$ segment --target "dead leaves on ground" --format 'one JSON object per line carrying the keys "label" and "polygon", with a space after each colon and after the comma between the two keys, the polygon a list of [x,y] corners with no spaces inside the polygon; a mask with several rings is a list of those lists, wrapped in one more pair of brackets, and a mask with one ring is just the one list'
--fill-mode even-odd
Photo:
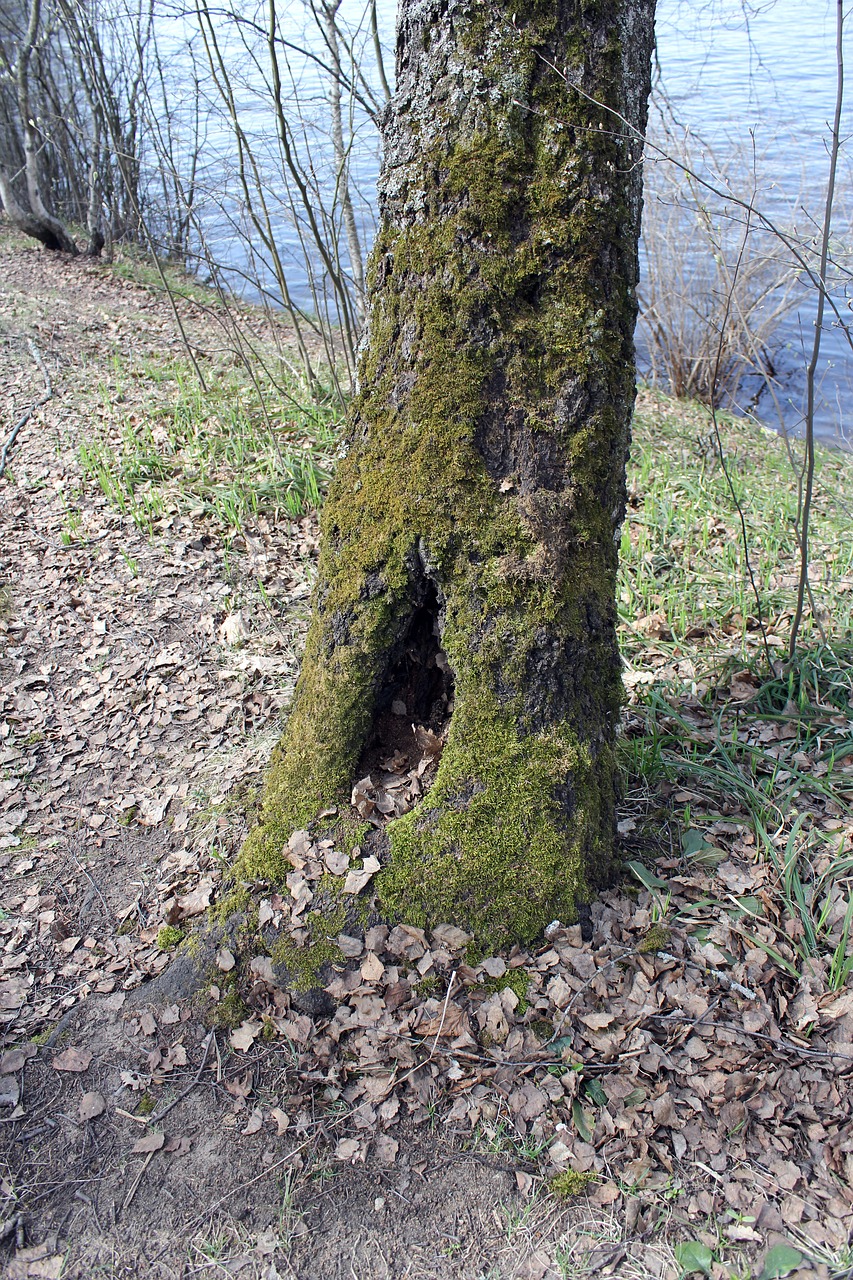
{"label": "dead leaves on ground", "polygon": [[[592,1197],[602,1206],[612,1203],[624,1185],[652,1195],[676,1184],[687,1188],[687,1214],[720,1214],[732,1241],[739,1217],[751,1213],[763,1232],[797,1222],[818,1247],[835,1248],[853,1223],[853,1098],[848,1084],[853,1065],[853,993],[832,991],[818,962],[797,984],[771,960],[754,920],[755,941],[745,935],[739,900],[762,894],[767,868],[727,855],[716,868],[687,868],[680,858],[658,864],[657,882],[665,886],[670,922],[664,931],[659,923],[660,889],[643,889],[637,899],[609,895],[593,906],[594,938],[583,944],[579,927],[552,926],[542,947],[467,962],[468,934],[449,924],[428,932],[407,925],[379,926],[336,939],[344,955],[325,991],[337,1006],[330,1017],[313,1019],[295,1009],[268,961],[245,994],[252,1014],[230,1036],[231,1047],[248,1055],[273,1038],[285,1037],[298,1059],[298,1078],[348,1110],[345,1133],[334,1141],[334,1158],[350,1163],[393,1160],[387,1139],[402,1118],[424,1123],[438,1108],[446,1125],[488,1141],[530,1148],[554,1175],[566,1170],[595,1175]],[[288,900],[276,900],[279,928],[301,937],[312,886],[327,870],[331,849],[298,831],[287,853],[295,869]],[[734,847],[744,834],[736,823],[715,835]],[[239,1132],[247,1137],[257,1126],[257,1106]]]}

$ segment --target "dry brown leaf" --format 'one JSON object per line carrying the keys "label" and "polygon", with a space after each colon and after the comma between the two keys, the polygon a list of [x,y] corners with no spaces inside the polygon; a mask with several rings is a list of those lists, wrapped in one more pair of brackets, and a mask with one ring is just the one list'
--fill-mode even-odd
{"label": "dry brown leaf", "polygon": [[52,1062],[54,1070],[65,1072],[80,1073],[87,1070],[94,1056],[90,1050],[77,1047],[69,1047],[57,1055]]}
{"label": "dry brown leaf", "polygon": [[212,881],[203,881],[198,886],[186,894],[179,896],[177,900],[177,907],[180,914],[179,918],[191,917],[203,913],[209,905],[213,889]]}
{"label": "dry brown leaf", "polygon": [[15,1073],[23,1068],[27,1061],[34,1057],[37,1052],[37,1047],[33,1044],[29,1044],[20,1048],[7,1051],[0,1058],[0,1075]]}
{"label": "dry brown leaf", "polygon": [[375,1141],[374,1148],[375,1154],[380,1164],[387,1166],[393,1165],[396,1161],[399,1145],[397,1141],[386,1134],[380,1134]]}
{"label": "dry brown leaf", "polygon": [[227,616],[219,628],[220,639],[226,644],[232,647],[240,646],[250,637],[249,616],[246,610],[240,610]]}
{"label": "dry brown leaf", "polygon": [[102,1094],[95,1091],[91,1091],[85,1093],[81,1099],[78,1109],[78,1118],[82,1121],[87,1121],[95,1118],[103,1114],[106,1109],[106,1103]]}
{"label": "dry brown leaf", "polygon": [[324,857],[324,861],[327,868],[330,873],[337,876],[343,875],[348,871],[350,864],[350,859],[345,853],[332,849],[325,852]]}
{"label": "dry brown leaf", "polygon": [[245,1127],[240,1131],[242,1136],[250,1136],[260,1131],[263,1123],[263,1114],[261,1108],[255,1108],[251,1114]]}
{"label": "dry brown leaf", "polygon": [[9,1260],[4,1274],[5,1280],[59,1280],[65,1265],[66,1258],[64,1254],[60,1255],[51,1253],[50,1246],[45,1244],[17,1250],[15,1257]]}
{"label": "dry brown leaf", "polygon": [[158,1151],[163,1147],[166,1139],[164,1133],[151,1131],[145,1134],[134,1143],[131,1149],[133,1154],[147,1154]]}
{"label": "dry brown leaf", "polygon": [[281,1108],[274,1108],[271,1112],[271,1118],[275,1121],[277,1128],[277,1136],[283,1136],[290,1125],[290,1118]]}
{"label": "dry brown leaf", "polygon": [[348,894],[356,894],[360,892],[380,869],[380,864],[376,856],[370,855],[365,858],[361,868],[352,869],[348,873],[344,884],[343,891]]}
{"label": "dry brown leaf", "polygon": [[461,950],[472,940],[472,935],[453,925],[445,924],[439,924],[432,931],[433,946],[446,949],[452,952]]}
{"label": "dry brown leaf", "polygon": [[156,1020],[150,1010],[145,1010],[142,1014],[140,1020],[140,1029],[143,1035],[148,1036],[153,1036],[157,1030]]}
{"label": "dry brown leaf", "polygon": [[226,1090],[234,1097],[243,1099],[249,1096],[251,1092],[253,1083],[253,1072],[250,1070],[244,1073],[241,1077],[234,1079],[224,1081]]}
{"label": "dry brown leaf", "polygon": [[261,981],[266,983],[270,986],[274,986],[276,981],[271,960],[266,956],[256,956],[250,962],[249,967],[249,971],[252,976]]}
{"label": "dry brown leaf", "polygon": [[252,1020],[246,1020],[229,1035],[229,1042],[234,1049],[244,1052],[249,1050],[262,1029],[262,1024]]}
{"label": "dry brown leaf", "polygon": [[359,1160],[364,1160],[364,1145],[356,1139],[348,1138],[340,1140],[337,1144],[334,1153],[334,1158],[338,1160],[354,1163]]}
{"label": "dry brown leaf", "polygon": [[362,964],[360,969],[361,975],[365,982],[371,983],[378,982],[382,979],[384,972],[384,966],[382,962],[376,954],[371,952],[366,958]]}

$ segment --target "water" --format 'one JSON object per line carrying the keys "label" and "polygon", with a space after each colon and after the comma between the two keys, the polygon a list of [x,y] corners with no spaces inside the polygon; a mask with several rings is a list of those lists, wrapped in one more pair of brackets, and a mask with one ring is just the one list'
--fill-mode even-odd
{"label": "water", "polygon": [[[778,225],[808,245],[807,257],[813,265],[815,242],[822,224],[829,163],[828,145],[836,95],[836,4],[828,0],[776,0],[773,4],[725,0],[704,4],[659,0],[657,26],[660,78],[669,106],[653,111],[653,137],[667,115],[695,137],[689,149],[703,173],[727,170],[733,188],[748,198],[756,187],[756,205]],[[846,275],[851,264],[844,248],[851,243],[851,151],[842,149],[832,228],[834,267],[828,275],[841,321],[827,308],[817,372],[818,392],[816,427],[819,436],[839,443],[853,437],[853,359],[843,323],[851,319]],[[806,365],[812,349],[817,298],[815,289],[803,278],[791,293],[792,308],[774,327],[770,348],[776,378],[772,396],[764,390],[754,406],[759,418],[778,427],[780,411],[786,428],[796,431],[802,422]],[[791,262],[790,253],[776,240],[766,236],[762,249],[773,255],[778,271]],[[841,138],[853,132],[853,67],[848,95],[842,110]],[[744,404],[758,388],[747,379],[740,402]],[[653,190],[659,182],[654,162],[648,168],[648,184]],[[741,226],[729,227],[730,242],[737,248]],[[722,162],[702,164],[711,149]],[[853,47],[846,31],[842,51],[848,55]]]}
{"label": "water", "polygon": [[[648,170],[649,245],[644,251],[642,294],[648,301],[655,278],[668,288],[679,274],[685,296],[664,301],[685,313],[672,324],[676,329],[700,298],[719,302],[726,289],[713,270],[714,247],[732,266],[738,255],[744,217],[732,194],[749,200],[804,244],[809,262],[814,260],[814,239],[821,225],[828,167],[827,141],[835,100],[835,4],[830,0],[761,0],[659,0],[657,24],[659,78],[652,117],[652,136],[669,153],[685,159],[723,194],[715,198],[699,187],[698,194],[710,211],[711,235],[678,208],[680,174],[651,150]],[[265,171],[265,217],[282,256],[291,295],[299,306],[334,316],[334,299],[319,274],[306,271],[304,248],[307,224],[304,208],[294,220],[289,206],[300,197],[286,169],[271,113],[264,71],[244,26],[229,30],[223,48],[239,70],[238,101],[241,119]],[[231,136],[213,85],[209,85],[207,196],[202,182],[199,204],[212,256],[228,263],[251,294],[263,290],[280,301],[281,281],[255,233],[252,251],[233,228],[248,226],[245,197],[234,162],[223,163]],[[790,285],[791,307],[762,338],[776,378],[770,396],[755,377],[745,376],[738,387],[738,402],[772,425],[796,430],[802,419],[804,366],[814,338],[815,290],[802,282]],[[328,132],[327,80],[316,63],[290,50],[283,56],[285,108],[301,155],[310,155],[309,195],[319,209],[335,189],[336,167]],[[853,433],[853,360],[842,324],[828,311],[818,370],[817,434],[838,441]],[[344,97],[354,209],[365,249],[372,238],[378,154],[376,129],[367,109]],[[767,258],[749,285],[756,297],[754,319],[759,332],[781,298],[778,277],[790,264],[789,252],[772,237],[758,235],[746,256]],[[842,248],[849,235],[850,154],[843,153],[832,239],[839,263],[832,276],[834,296],[843,320],[849,317]],[[379,97],[363,0],[344,0],[342,11],[368,81]],[[284,38],[328,57],[306,7],[294,0],[279,12]],[[378,0],[379,25],[385,50],[393,48],[395,3]],[[669,244],[655,243],[652,218],[670,218]],[[326,228],[344,245],[339,205],[330,211]],[[853,71],[849,104],[845,105],[842,135],[853,133]],[[638,344],[641,362],[648,364],[648,334],[641,325]],[[340,269],[350,275],[346,248],[342,246]],[[393,73],[393,59],[389,52],[385,68]]]}

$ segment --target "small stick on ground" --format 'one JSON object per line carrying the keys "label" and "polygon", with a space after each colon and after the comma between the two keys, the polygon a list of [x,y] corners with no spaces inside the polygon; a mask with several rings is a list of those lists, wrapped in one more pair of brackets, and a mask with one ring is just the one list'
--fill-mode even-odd
{"label": "small stick on ground", "polygon": [[215,1033],[211,1030],[206,1038],[203,1056],[195,1076],[189,1085],[159,1112],[148,1117],[147,1124],[159,1123],[165,1116],[169,1112],[195,1089],[200,1080],[206,1064],[211,1044],[215,1038]]}
{"label": "small stick on ground", "polygon": [[32,339],[27,338],[27,346],[45,381],[45,393],[42,398],[32,403],[16,423],[0,451],[0,479],[4,476],[9,454],[15,443],[20,432],[36,411],[52,398],[53,392],[50,376],[41,354]]}
{"label": "small stick on ground", "polygon": [[149,1151],[129,1190],[121,1207],[120,1213],[125,1212],[132,1202],[138,1189],[142,1179],[157,1151]]}

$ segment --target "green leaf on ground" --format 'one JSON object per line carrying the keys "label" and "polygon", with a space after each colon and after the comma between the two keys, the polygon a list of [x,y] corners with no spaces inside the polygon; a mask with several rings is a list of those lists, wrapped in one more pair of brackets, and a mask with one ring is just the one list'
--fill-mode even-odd
{"label": "green leaf on ground", "polygon": [[767,1252],[758,1280],[780,1280],[799,1267],[803,1259],[803,1255],[796,1249],[788,1245],[781,1244],[773,1247]]}
{"label": "green leaf on ground", "polygon": [[706,1275],[710,1275],[713,1256],[711,1249],[697,1240],[683,1242],[675,1247],[675,1257],[682,1269],[682,1274],[690,1274],[700,1272]]}

